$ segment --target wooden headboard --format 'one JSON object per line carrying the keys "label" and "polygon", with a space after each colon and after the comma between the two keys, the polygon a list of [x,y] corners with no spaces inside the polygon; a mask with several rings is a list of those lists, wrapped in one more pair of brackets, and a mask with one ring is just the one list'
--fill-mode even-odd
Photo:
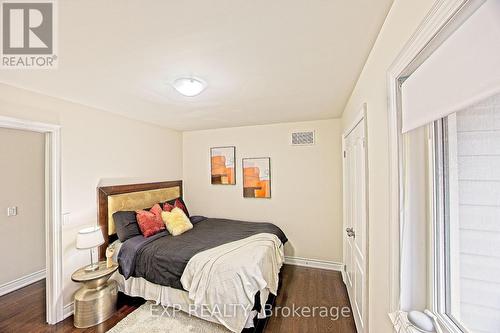
{"label": "wooden headboard", "polygon": [[112,214],[117,211],[124,210],[135,210],[148,208],[159,202],[162,202],[182,197],[182,180],[170,181],[150,183],[119,185],[100,187],[97,188],[97,197],[98,203],[97,207],[98,221],[104,235],[105,242],[99,249],[99,259],[104,261],[107,245],[117,239]]}

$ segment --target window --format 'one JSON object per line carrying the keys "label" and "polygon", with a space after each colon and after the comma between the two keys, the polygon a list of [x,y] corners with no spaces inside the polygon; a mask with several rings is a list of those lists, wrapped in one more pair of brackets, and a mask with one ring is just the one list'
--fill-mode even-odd
{"label": "window", "polygon": [[448,330],[455,332],[500,332],[500,94],[480,103],[435,122],[433,126],[433,161],[434,166],[433,185],[433,236],[433,308]]}

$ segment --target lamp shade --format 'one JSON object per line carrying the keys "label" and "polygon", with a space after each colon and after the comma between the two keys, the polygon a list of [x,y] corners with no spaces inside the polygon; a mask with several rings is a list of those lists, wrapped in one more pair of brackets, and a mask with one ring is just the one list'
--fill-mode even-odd
{"label": "lamp shade", "polygon": [[76,244],[76,249],[90,249],[102,245],[104,241],[103,235],[100,227],[96,226],[85,228],[78,232]]}

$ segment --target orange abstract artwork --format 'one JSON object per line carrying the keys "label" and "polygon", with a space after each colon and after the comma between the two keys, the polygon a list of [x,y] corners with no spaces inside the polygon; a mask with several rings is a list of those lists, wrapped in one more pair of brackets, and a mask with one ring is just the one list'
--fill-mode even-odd
{"label": "orange abstract artwork", "polygon": [[271,198],[271,183],[270,162],[270,158],[245,158],[243,161],[243,196],[246,198]]}
{"label": "orange abstract artwork", "polygon": [[211,149],[211,184],[218,185],[232,185],[236,184],[235,175],[235,147],[216,147]]}

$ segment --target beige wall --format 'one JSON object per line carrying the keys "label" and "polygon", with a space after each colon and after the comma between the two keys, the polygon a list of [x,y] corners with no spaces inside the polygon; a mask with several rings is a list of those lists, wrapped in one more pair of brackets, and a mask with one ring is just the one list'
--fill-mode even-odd
{"label": "beige wall", "polygon": [[[45,221],[44,188],[45,139],[44,134],[33,132],[0,128],[0,249],[0,258],[4,268],[0,272],[0,285],[4,284],[38,271],[45,269]],[[7,207],[17,206],[18,216],[7,217]]]}
{"label": "beige wall", "polygon": [[[187,201],[193,213],[259,221],[271,221],[283,228],[290,239],[287,255],[337,261],[341,261],[341,127],[349,126],[364,101],[368,107],[368,139],[370,240],[369,244],[370,262],[370,332],[391,332],[388,316],[389,304],[388,158],[387,96],[386,81],[387,69],[430,8],[434,0],[411,1],[407,0],[396,0],[387,18],[344,112],[341,125],[338,120],[256,126],[180,133],[120,117],[91,108],[0,85],[0,114],[53,123],[62,125],[63,154],[63,210],[70,213],[70,224],[64,227],[64,299],[67,304],[75,287],[69,277],[73,270],[87,262],[87,255],[74,249],[75,234],[82,226],[95,222],[95,186],[105,178],[134,177],[149,179],[178,179],[184,176]],[[268,156],[272,157],[273,198],[269,200],[243,199],[241,184],[241,160],[243,156]],[[237,186],[210,186],[209,181],[209,146],[237,145]],[[318,145],[309,148],[288,146],[288,136],[291,129],[317,129]],[[182,136],[185,144],[182,154]]]}
{"label": "beige wall", "polygon": [[344,128],[351,124],[362,103],[367,102],[369,185],[369,200],[370,238],[369,243],[370,267],[369,286],[370,290],[369,319],[369,326],[370,332],[391,332],[390,324],[387,314],[390,306],[389,291],[389,227],[388,223],[389,213],[388,193],[389,189],[388,161],[387,84],[386,78],[388,69],[419,24],[430,9],[434,1],[430,0],[413,1],[409,0],[396,0],[385,22],[346,107],[342,118]]}
{"label": "beige wall", "polygon": [[178,132],[118,116],[110,113],[0,84],[0,116],[8,116],[62,125],[62,208],[64,213],[69,213],[69,223],[63,226],[63,276],[64,304],[68,304],[77,285],[71,282],[70,276],[74,270],[88,263],[89,256],[87,251],[79,251],[75,249],[75,238],[78,230],[87,225],[96,224],[96,186],[101,183],[109,184],[112,177],[112,182],[125,182],[132,177],[134,181],[167,180],[182,179],[182,134]]}
{"label": "beige wall", "polygon": [[[325,120],[321,121],[302,122],[185,132],[183,134],[183,173],[185,184],[185,195],[191,213],[214,217],[223,217],[253,221],[266,221],[274,223],[283,229],[290,241],[286,248],[286,255],[338,262],[342,262],[342,247],[341,230],[342,226],[341,171],[341,147],[340,120]],[[242,173],[241,166],[243,157],[271,157],[272,199],[251,199],[242,197]],[[210,165],[209,148],[218,146],[236,146],[236,186],[210,185]],[[295,130],[315,130],[317,142],[315,146],[303,147],[294,147],[289,144],[290,133]]]}

